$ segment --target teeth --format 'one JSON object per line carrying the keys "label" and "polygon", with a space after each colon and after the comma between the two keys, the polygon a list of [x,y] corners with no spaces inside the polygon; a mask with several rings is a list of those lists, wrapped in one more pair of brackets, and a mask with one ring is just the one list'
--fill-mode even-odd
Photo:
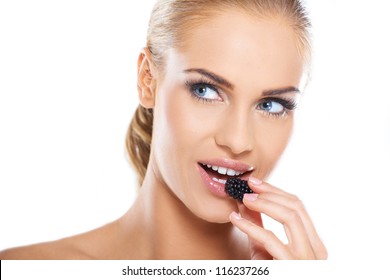
{"label": "teeth", "polygon": [[224,175],[226,174],[227,170],[227,168],[223,167],[219,167],[218,169],[218,173]]}
{"label": "teeth", "polygon": [[236,171],[232,169],[227,169],[227,175],[231,176],[235,176],[236,175]]}
{"label": "teeth", "polygon": [[[204,165],[213,170],[218,172],[219,174],[231,176],[236,176],[244,174],[245,172],[236,171],[236,170],[224,167],[222,167],[211,165]],[[250,171],[254,169],[252,167],[251,169],[247,171]]]}
{"label": "teeth", "polygon": [[227,180],[220,179],[214,178],[212,178],[212,180],[220,183],[225,184]]}

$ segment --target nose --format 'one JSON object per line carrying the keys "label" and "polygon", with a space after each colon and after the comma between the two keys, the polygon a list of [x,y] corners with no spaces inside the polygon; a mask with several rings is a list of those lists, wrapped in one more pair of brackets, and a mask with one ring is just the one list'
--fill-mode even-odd
{"label": "nose", "polygon": [[215,141],[217,145],[226,149],[230,150],[231,153],[238,155],[252,150],[254,143],[254,132],[251,128],[250,114],[246,111],[241,110],[237,110],[234,112],[227,112],[226,114],[220,122],[217,133],[215,135]]}

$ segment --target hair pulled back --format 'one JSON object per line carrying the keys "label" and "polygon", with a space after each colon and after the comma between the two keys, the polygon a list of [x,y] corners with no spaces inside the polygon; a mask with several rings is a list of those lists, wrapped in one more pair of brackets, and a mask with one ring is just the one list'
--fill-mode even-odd
{"label": "hair pulled back", "polygon": [[[306,63],[309,63],[311,50],[310,43],[310,29],[311,25],[305,9],[301,1],[297,0],[158,0],[153,9],[149,23],[147,35],[147,48],[151,51],[153,62],[159,71],[163,71],[165,54],[170,48],[176,48],[181,46],[185,41],[186,35],[191,33],[190,30],[203,23],[208,20],[211,16],[230,9],[235,9],[256,17],[265,18],[276,17],[282,19],[294,29],[297,40],[297,47]],[[141,185],[145,176],[150,156],[152,135],[153,119],[153,109],[147,109],[139,105],[129,126],[126,137],[126,149],[131,162],[137,173],[139,186]]]}

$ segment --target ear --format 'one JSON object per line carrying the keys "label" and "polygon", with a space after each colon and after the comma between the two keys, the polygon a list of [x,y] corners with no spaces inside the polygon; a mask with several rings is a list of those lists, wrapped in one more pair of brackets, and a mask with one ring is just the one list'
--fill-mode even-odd
{"label": "ear", "polygon": [[138,81],[137,83],[139,99],[142,106],[149,109],[154,107],[156,94],[157,71],[153,63],[151,54],[148,48],[144,48],[140,53],[138,60]]}

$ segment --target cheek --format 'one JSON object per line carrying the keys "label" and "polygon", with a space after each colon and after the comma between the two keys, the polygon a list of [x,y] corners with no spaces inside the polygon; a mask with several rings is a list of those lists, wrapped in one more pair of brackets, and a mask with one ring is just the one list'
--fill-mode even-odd
{"label": "cheek", "polygon": [[270,173],[273,169],[283,153],[288,144],[290,138],[293,130],[293,125],[294,121],[292,115],[286,119],[282,120],[270,120],[264,121],[259,125],[257,127],[255,131],[256,139],[256,159],[258,163],[260,173],[258,177],[266,178]]}
{"label": "cheek", "polygon": [[188,171],[192,169],[204,139],[211,133],[205,124],[207,124],[205,116],[194,106],[195,101],[180,86],[166,86],[159,89],[154,115],[155,113],[153,132],[153,139],[154,153],[162,175],[166,183],[172,187],[180,185],[184,186],[189,183],[182,181],[190,176],[185,176]]}
{"label": "cheek", "polygon": [[192,105],[185,92],[175,91],[179,94],[175,96],[171,96],[167,98],[168,102],[164,105],[165,112],[164,112],[166,120],[166,133],[170,134],[166,136],[170,137],[170,142],[175,144],[179,152],[188,152],[188,149],[193,149],[207,133],[207,128],[204,121],[204,115],[201,115]]}
{"label": "cheek", "polygon": [[163,92],[161,96],[163,100],[161,100],[161,119],[164,119],[164,126],[158,135],[162,135],[170,145],[175,145],[176,152],[188,154],[193,153],[204,144],[204,140],[210,139],[216,126],[215,109],[211,111],[208,105],[197,101],[191,97],[189,93],[179,86]]}

